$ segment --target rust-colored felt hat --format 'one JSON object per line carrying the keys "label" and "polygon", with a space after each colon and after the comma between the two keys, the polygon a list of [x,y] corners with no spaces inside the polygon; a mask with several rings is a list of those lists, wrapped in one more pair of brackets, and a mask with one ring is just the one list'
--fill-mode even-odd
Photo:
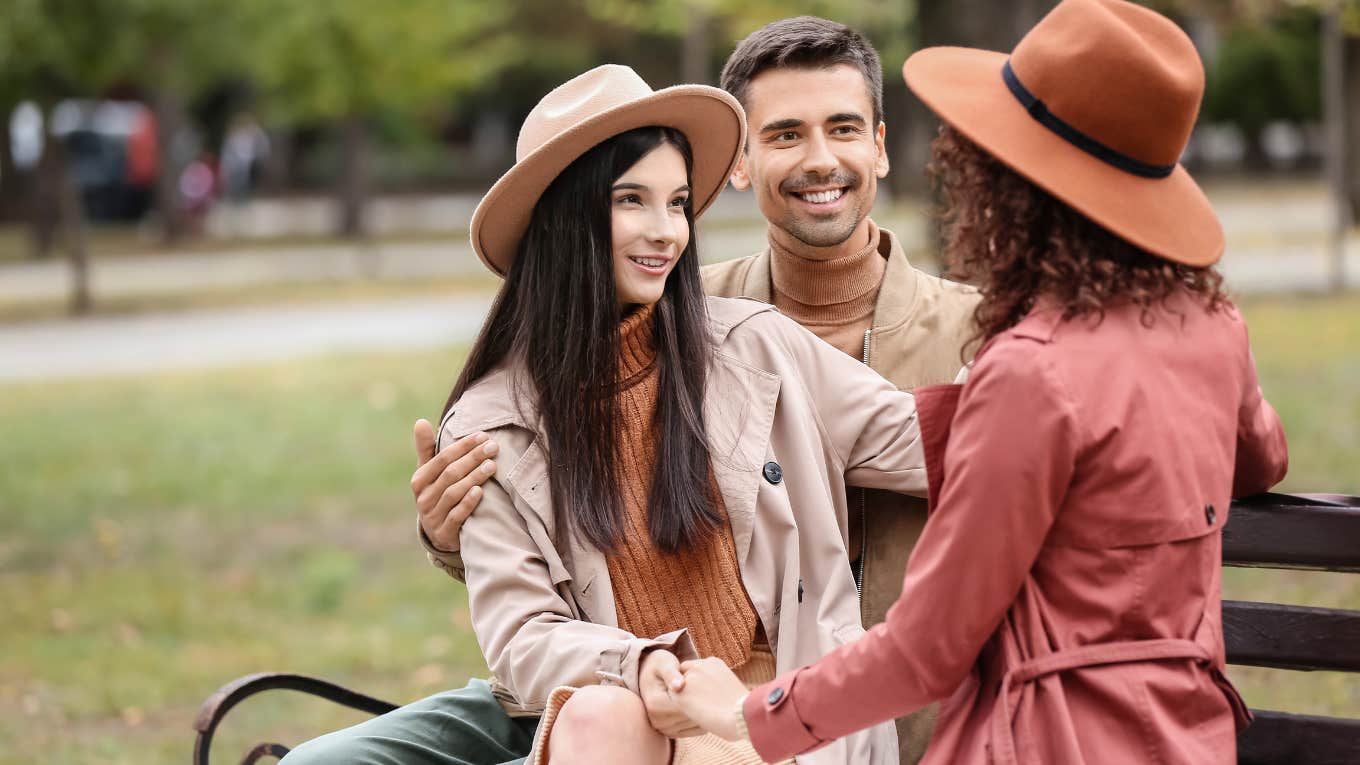
{"label": "rust-colored felt hat", "polygon": [[482,261],[499,276],[507,275],[536,203],[552,181],[578,157],[608,138],[638,127],[661,126],[677,129],[689,140],[693,155],[691,197],[696,218],[718,197],[734,168],[745,140],[745,115],[740,103],[725,91],[705,85],[682,85],[654,91],[629,67],[611,64],[593,68],[549,92],[530,112],[519,132],[515,165],[498,180],[478,204],[470,225],[471,244]]}
{"label": "rust-colored felt hat", "polygon": [[1213,265],[1221,257],[1225,243],[1221,224],[1205,195],[1178,161],[1191,134],[1204,91],[1204,69],[1191,39],[1170,20],[1146,8],[1120,0],[1063,0],[1018,43],[1011,54],[954,47],[925,48],[910,57],[902,68],[907,85],[944,120],[1008,166],[1117,235],[1151,253],[1172,261],[1198,267]]}

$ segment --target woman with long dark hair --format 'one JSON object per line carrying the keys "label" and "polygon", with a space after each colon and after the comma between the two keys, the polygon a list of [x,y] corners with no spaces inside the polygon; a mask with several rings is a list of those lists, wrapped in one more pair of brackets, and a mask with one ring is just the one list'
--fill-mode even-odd
{"label": "woman with long dark hair", "polygon": [[955,270],[978,284],[982,298],[975,315],[984,344],[965,384],[916,389],[931,486],[932,514],[909,562],[900,598],[884,622],[858,642],[750,692],[726,668],[708,660],[686,664],[674,685],[682,707],[707,729],[735,741],[749,740],[767,761],[812,751],[850,732],[944,698],[925,763],[1235,763],[1236,734],[1250,715],[1224,675],[1220,568],[1222,531],[1231,497],[1265,490],[1283,478],[1288,458],[1280,421],[1260,391],[1245,328],[1212,266],[1223,253],[1223,232],[1206,198],[1178,162],[1197,114],[1204,74],[1193,44],[1174,23],[1145,8],[1115,0],[1063,0],[1009,55],[948,47],[920,51],[903,68],[907,82],[947,123],[933,147],[932,174],[944,194],[946,255]]}
{"label": "woman with long dark hair", "polygon": [[[505,282],[447,404],[439,436],[445,444],[475,432],[492,434],[501,448],[479,508],[461,527],[460,550],[474,630],[492,671],[494,691],[511,715],[542,716],[530,761],[610,763],[759,763],[750,747],[705,735],[679,711],[664,685],[681,661],[710,656],[751,686],[824,654],[862,634],[856,587],[847,553],[846,484],[924,495],[925,471],[913,398],[761,302],[703,297],[692,222],[720,192],[744,144],[744,115],[736,99],[714,87],[684,86],[653,92],[628,68],[608,65],[583,74],[545,96],[521,128],[517,163],[484,197],[471,222],[474,250]],[[889,722],[850,737],[803,761],[830,764],[897,762],[896,732]]]}

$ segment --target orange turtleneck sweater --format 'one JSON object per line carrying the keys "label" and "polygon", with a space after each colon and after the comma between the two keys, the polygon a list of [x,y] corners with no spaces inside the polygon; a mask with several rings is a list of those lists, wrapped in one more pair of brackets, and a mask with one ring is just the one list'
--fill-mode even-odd
{"label": "orange turtleneck sweater", "polygon": [[721,527],[701,542],[674,555],[665,555],[652,544],[647,523],[657,450],[655,419],[659,380],[654,343],[652,306],[637,309],[621,323],[618,404],[621,451],[618,469],[625,532],[615,549],[606,556],[620,628],[646,638],[687,627],[701,656],[716,656],[735,669],[747,661],[759,621],[742,582],[732,532],[718,489],[710,477],[709,493],[723,519]]}
{"label": "orange turtleneck sweater", "polygon": [[880,251],[880,231],[870,219],[869,224],[869,240],[863,248],[852,254],[828,260],[817,260],[802,257],[780,246],[774,236],[769,237],[774,304],[782,312],[807,328],[823,340],[857,359],[862,358],[864,335],[872,326],[874,310],[886,267],[886,255]]}

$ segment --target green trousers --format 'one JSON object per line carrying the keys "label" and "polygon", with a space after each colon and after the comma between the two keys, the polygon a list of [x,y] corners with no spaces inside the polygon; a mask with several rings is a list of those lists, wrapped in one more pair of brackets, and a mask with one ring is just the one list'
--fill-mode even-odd
{"label": "green trousers", "polygon": [[483,680],[472,680],[466,687],[433,695],[357,725],[327,734],[302,744],[283,758],[282,765],[521,765],[530,750],[539,721],[538,717],[514,718],[507,715]]}

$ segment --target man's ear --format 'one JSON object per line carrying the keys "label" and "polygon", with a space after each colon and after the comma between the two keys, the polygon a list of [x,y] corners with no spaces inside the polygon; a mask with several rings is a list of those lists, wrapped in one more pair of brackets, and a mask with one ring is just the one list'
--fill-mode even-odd
{"label": "man's ear", "polygon": [[750,187],[750,179],[747,170],[747,164],[748,158],[747,151],[743,148],[730,177],[730,181],[733,188],[739,191],[744,191]]}
{"label": "man's ear", "polygon": [[890,168],[890,164],[885,142],[886,128],[884,122],[879,122],[875,132],[876,155],[875,166],[875,173],[878,179],[882,179],[886,177]]}

